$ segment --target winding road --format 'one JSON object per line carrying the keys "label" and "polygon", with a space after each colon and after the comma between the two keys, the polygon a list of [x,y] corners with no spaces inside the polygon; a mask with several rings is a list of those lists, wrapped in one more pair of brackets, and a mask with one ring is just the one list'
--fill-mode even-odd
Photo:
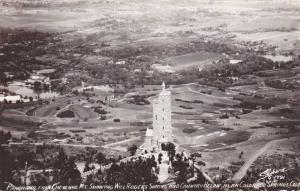
{"label": "winding road", "polygon": [[111,143],[104,145],[101,147],[108,149],[110,147],[125,143],[132,141],[137,140],[141,138],[141,136],[137,136],[139,137],[129,138],[131,139],[126,139],[122,141]]}
{"label": "winding road", "polygon": [[244,164],[239,170],[232,178],[233,181],[236,182],[240,182],[243,177],[245,177],[246,174],[248,170],[251,166],[257,159],[260,155],[261,155],[269,148],[274,144],[288,138],[283,138],[285,139],[280,139],[271,141],[267,143],[261,148],[254,153]]}
{"label": "winding road", "polygon": [[232,99],[234,98],[230,97],[222,97],[208,94],[204,93],[202,93],[198,91],[193,90],[191,87],[186,87],[188,91],[192,92],[193,93],[202,95],[208,97],[210,97],[221,100],[225,100],[233,102],[239,102]]}
{"label": "winding road", "polygon": [[[87,147],[92,148],[99,148],[102,146],[94,145],[78,144],[72,144],[60,143],[56,143],[52,142],[54,143],[50,143],[54,145],[69,147],[72,147],[87,148]],[[41,146],[45,144],[44,142],[30,143],[14,142],[10,142],[9,145],[28,145]],[[48,142],[47,144],[49,144]]]}

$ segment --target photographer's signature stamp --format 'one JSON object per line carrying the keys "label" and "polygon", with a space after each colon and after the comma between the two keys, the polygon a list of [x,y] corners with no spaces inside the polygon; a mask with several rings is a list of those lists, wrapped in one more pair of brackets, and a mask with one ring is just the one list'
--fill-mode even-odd
{"label": "photographer's signature stamp", "polygon": [[259,174],[259,177],[258,182],[269,181],[284,180],[285,178],[285,174],[289,169],[284,168],[280,169],[273,169],[269,168],[271,169],[267,169]]}

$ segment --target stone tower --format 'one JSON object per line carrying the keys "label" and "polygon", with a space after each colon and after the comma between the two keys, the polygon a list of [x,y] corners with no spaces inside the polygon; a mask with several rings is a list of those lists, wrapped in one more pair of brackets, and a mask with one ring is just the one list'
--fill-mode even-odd
{"label": "stone tower", "polygon": [[170,91],[165,89],[165,83],[163,82],[162,86],[162,90],[159,95],[157,99],[153,101],[153,142],[157,147],[160,151],[161,145],[163,143],[168,142],[172,142],[172,135],[171,114],[171,93]]}
{"label": "stone tower", "polygon": [[162,86],[162,90],[156,100],[154,100],[153,107],[153,133],[156,139],[158,140],[167,139],[171,138],[172,133],[171,124],[171,92],[165,89],[165,85],[163,82]]}
{"label": "stone tower", "polygon": [[162,86],[162,90],[159,94],[157,99],[153,100],[153,116],[152,129],[147,127],[145,145],[144,143],[143,149],[150,150],[148,151],[153,150],[153,149],[157,151],[161,150],[161,145],[162,143],[173,142],[171,119],[171,92],[165,88],[165,84],[163,82]]}

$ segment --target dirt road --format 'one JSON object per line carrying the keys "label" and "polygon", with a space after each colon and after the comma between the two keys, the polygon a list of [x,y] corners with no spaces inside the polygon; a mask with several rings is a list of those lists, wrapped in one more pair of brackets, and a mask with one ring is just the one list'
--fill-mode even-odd
{"label": "dirt road", "polygon": [[246,175],[247,171],[250,167],[257,159],[260,155],[261,155],[269,148],[274,144],[277,142],[281,141],[285,139],[287,138],[284,138],[284,139],[280,139],[271,141],[267,143],[261,148],[254,153],[244,164],[239,170],[233,177],[232,179],[234,182],[238,182]]}

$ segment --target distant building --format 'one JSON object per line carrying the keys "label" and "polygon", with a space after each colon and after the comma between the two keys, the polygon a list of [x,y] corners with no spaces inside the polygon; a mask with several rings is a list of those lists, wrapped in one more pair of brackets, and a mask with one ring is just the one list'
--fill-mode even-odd
{"label": "distant building", "polygon": [[60,144],[58,143],[64,144],[68,142],[70,140],[67,138],[63,139],[53,139],[52,142],[55,143]]}
{"label": "distant building", "polygon": [[237,60],[233,59],[229,61],[229,63],[234,65],[235,64],[241,63],[243,61],[241,60]]}
{"label": "distant building", "polygon": [[49,75],[50,75],[55,72],[55,69],[43,69],[41,70],[35,71],[25,82],[28,84],[32,85],[36,82],[40,82],[41,83],[50,85],[51,80],[50,79]]}
{"label": "distant building", "polygon": [[55,72],[57,70],[53,69],[44,69],[36,71],[36,74],[39,75],[47,75]]}
{"label": "distant building", "polygon": [[1,96],[0,94],[0,102],[5,102],[5,100],[8,102],[13,103],[17,103],[18,101],[22,101],[22,99],[20,95],[8,96]]}
{"label": "distant building", "polygon": [[45,83],[46,84],[50,84],[50,78],[46,76],[38,75],[31,75],[30,78],[25,81],[25,82],[33,85],[35,82]]}
{"label": "distant building", "polygon": [[104,85],[92,86],[86,86],[85,82],[81,82],[81,86],[73,88],[73,90],[76,90],[80,92],[87,91],[97,91],[108,92],[106,93],[110,92],[112,92],[115,90],[108,85]]}
{"label": "distant building", "polygon": [[35,170],[29,169],[28,165],[27,164],[27,160],[25,163],[25,168],[24,170],[20,170],[20,176],[21,184],[24,185],[28,186],[31,185],[32,181],[36,179],[35,176],[38,175],[42,175],[50,182],[54,181],[53,180],[53,169],[41,169]]}
{"label": "distant building", "polygon": [[60,95],[56,92],[48,91],[50,92],[44,92],[40,94],[39,93],[39,98],[42,99],[51,99],[55,98],[59,96]]}
{"label": "distant building", "polygon": [[114,64],[119,65],[125,65],[126,63],[126,61],[122,60],[123,61],[118,61]]}
{"label": "distant building", "polygon": [[152,129],[147,127],[145,144],[143,145],[143,149],[148,151],[153,150],[159,151],[161,148],[162,143],[173,142],[171,119],[171,93],[170,91],[165,89],[165,85],[163,82],[162,86],[162,90],[159,95],[157,99],[153,101],[153,120]]}

